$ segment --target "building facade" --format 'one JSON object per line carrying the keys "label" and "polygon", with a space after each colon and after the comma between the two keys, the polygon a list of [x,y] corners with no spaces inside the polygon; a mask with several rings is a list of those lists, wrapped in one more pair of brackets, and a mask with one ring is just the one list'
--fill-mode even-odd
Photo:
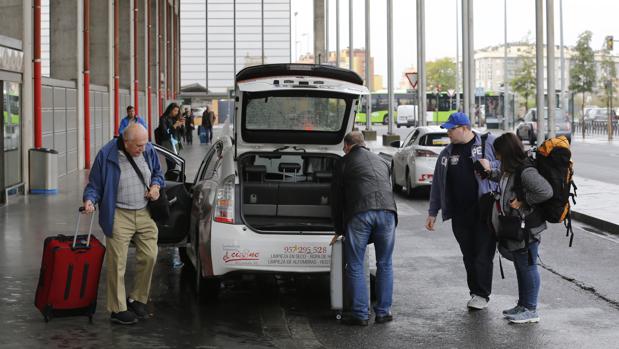
{"label": "building facade", "polygon": [[211,95],[224,96],[234,87],[234,78],[237,72],[248,66],[273,63],[287,63],[291,61],[290,0],[182,0],[180,9],[181,23],[181,55],[183,62],[181,69],[181,85],[184,86],[196,83],[206,87]]}

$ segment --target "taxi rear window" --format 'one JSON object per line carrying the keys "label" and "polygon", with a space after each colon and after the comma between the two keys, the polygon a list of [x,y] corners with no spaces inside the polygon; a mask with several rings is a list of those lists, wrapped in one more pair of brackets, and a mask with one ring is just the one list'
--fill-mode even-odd
{"label": "taxi rear window", "polygon": [[450,140],[446,133],[432,133],[422,136],[422,137],[419,142],[419,145],[424,146],[428,146],[443,147],[449,144]]}

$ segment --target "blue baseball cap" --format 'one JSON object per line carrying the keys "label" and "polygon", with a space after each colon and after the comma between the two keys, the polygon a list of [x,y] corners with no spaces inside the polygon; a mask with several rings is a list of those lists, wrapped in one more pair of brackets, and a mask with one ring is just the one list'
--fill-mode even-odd
{"label": "blue baseball cap", "polygon": [[451,114],[446,122],[440,125],[441,128],[446,129],[451,129],[460,126],[471,126],[470,120],[466,114],[461,112],[456,112]]}

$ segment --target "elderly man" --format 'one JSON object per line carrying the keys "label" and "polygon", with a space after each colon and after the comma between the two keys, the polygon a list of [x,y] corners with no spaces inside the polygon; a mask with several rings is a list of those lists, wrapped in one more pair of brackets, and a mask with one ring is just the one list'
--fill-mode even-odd
{"label": "elderly man", "polygon": [[393,282],[392,256],[395,239],[395,229],[397,222],[397,211],[390,180],[390,168],[386,162],[365,147],[363,133],[354,131],[344,137],[344,148],[345,156],[338,162],[332,188],[333,212],[336,234],[332,242],[340,235],[345,235],[346,280],[351,290],[351,305],[352,317],[343,319],[344,324],[367,326],[369,302],[365,280],[363,263],[367,244],[371,241],[375,246],[377,264],[376,285],[377,304],[374,308],[376,323],[385,323],[393,319],[390,309],[392,304]]}
{"label": "elderly man", "polygon": [[[86,213],[93,213],[95,203],[100,209],[99,222],[106,237],[107,257],[107,308],[111,313],[111,321],[120,324],[135,324],[139,318],[144,319],[149,317],[146,305],[149,295],[152,274],[157,255],[157,244],[158,230],[146,207],[148,200],[156,200],[159,196],[160,187],[165,184],[156,152],[148,140],[147,130],[140,124],[130,123],[119,138],[111,141],[99,151],[90,172],[89,181],[84,191],[83,198]],[[136,273],[133,290],[126,299],[124,278],[129,244],[133,238],[136,248]],[[150,180],[148,191],[129,161],[128,156],[133,159],[145,179]]]}

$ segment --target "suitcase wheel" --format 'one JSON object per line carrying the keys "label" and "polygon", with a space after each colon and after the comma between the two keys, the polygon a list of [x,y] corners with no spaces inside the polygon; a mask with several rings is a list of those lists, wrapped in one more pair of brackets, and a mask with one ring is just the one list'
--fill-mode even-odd
{"label": "suitcase wheel", "polygon": [[338,321],[342,319],[342,314],[341,312],[337,312],[335,318],[336,316],[336,320],[338,320]]}
{"label": "suitcase wheel", "polygon": [[44,315],[44,320],[46,323],[49,322],[49,317],[46,315]]}

